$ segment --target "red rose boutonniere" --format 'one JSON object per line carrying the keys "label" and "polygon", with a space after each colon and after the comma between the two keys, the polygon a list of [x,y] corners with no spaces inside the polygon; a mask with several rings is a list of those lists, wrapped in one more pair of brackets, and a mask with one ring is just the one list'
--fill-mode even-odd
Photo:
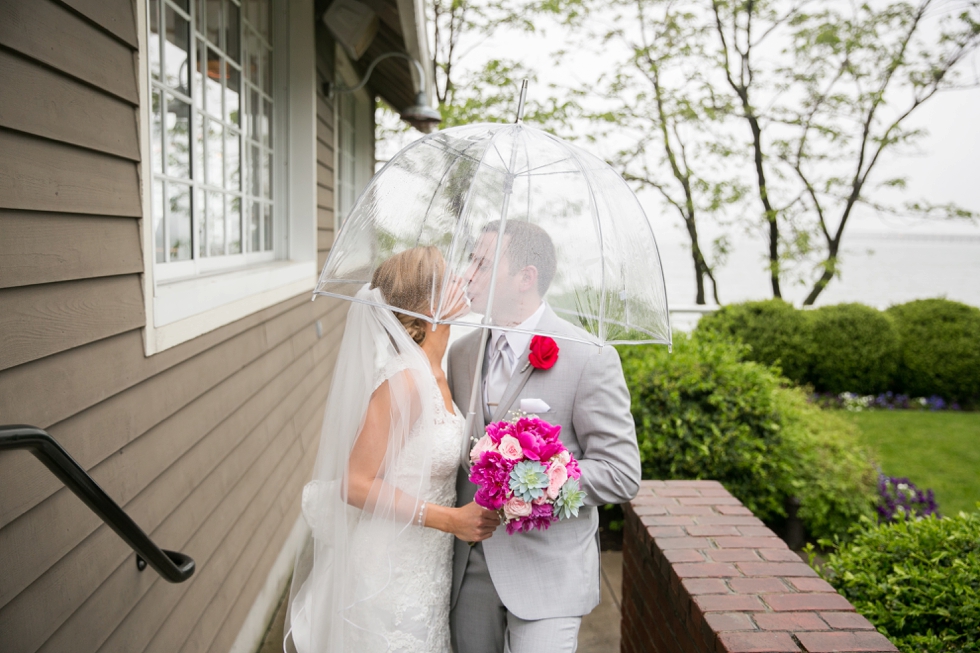
{"label": "red rose boutonniere", "polygon": [[559,348],[553,339],[545,336],[535,335],[530,342],[529,351],[529,362],[534,368],[545,370],[549,369],[553,367],[558,358]]}

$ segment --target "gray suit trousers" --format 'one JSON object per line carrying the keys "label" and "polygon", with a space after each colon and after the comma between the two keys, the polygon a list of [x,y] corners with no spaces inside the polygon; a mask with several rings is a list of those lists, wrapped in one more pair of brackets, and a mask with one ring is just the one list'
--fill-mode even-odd
{"label": "gray suit trousers", "polygon": [[475,544],[470,552],[468,559],[465,578],[460,588],[456,603],[450,614],[453,652],[460,653],[575,653],[577,646],[577,638],[581,623],[581,617],[562,617],[534,620],[523,620],[506,609],[496,591],[492,581],[481,544]]}

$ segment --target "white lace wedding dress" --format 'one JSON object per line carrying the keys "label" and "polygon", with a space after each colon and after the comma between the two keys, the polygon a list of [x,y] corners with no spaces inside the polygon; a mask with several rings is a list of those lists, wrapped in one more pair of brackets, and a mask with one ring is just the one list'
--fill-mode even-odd
{"label": "white lace wedding dress", "polygon": [[[373,522],[361,525],[352,540],[352,564],[362,580],[366,598],[356,604],[350,613],[347,653],[450,653],[449,611],[452,570],[453,535],[430,528]],[[464,420],[457,409],[449,413],[437,385],[432,383],[433,423],[415,425],[391,477],[405,492],[414,490],[399,483],[404,480],[406,485],[418,478],[418,467],[426,459],[430,468],[428,486],[418,498],[432,504],[453,506],[456,498],[455,482],[460,457],[461,437]],[[376,382],[376,387],[398,370],[389,364]],[[375,531],[392,528],[402,529],[391,546],[392,534]],[[421,438],[419,429],[432,429]],[[423,446],[434,450],[422,451]]]}

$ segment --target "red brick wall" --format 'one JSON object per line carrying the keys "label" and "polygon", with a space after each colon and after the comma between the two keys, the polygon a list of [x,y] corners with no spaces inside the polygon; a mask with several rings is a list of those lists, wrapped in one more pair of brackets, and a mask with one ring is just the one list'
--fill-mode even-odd
{"label": "red brick wall", "polygon": [[644,481],[637,498],[625,507],[624,562],[622,616],[622,653],[771,653],[892,652],[898,650],[843,598],[716,481]]}

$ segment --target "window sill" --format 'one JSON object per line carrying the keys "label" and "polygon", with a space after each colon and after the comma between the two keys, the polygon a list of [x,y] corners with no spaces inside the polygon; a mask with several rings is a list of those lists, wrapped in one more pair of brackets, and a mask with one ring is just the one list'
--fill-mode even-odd
{"label": "window sill", "polygon": [[152,302],[153,325],[146,328],[146,349],[148,355],[164,350],[247,316],[253,313],[305,292],[311,292],[315,286],[317,276],[316,261],[277,261],[271,263],[184,280],[158,283]]}

